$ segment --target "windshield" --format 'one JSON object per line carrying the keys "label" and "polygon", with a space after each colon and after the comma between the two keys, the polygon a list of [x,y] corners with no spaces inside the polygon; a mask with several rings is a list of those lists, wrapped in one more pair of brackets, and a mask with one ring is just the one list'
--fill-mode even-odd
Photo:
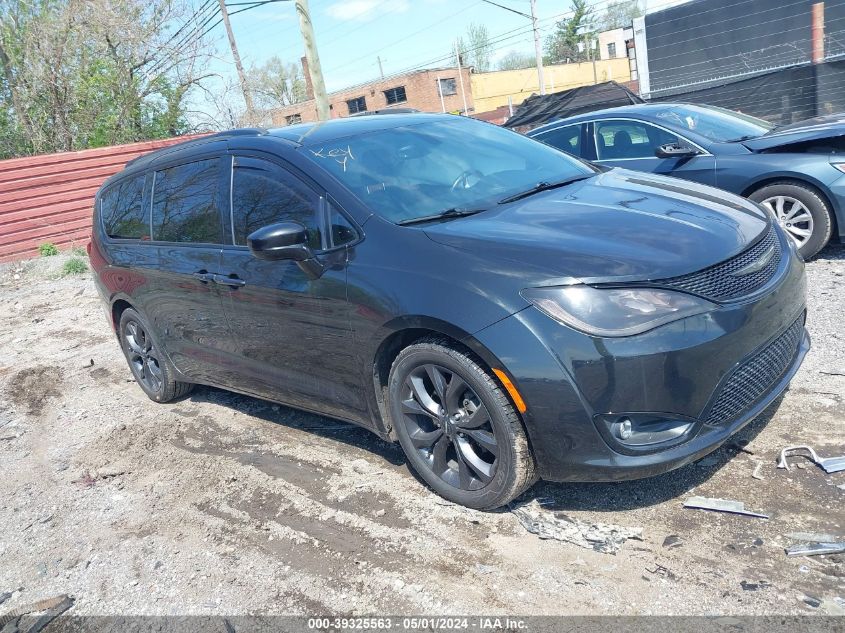
{"label": "windshield", "polygon": [[705,106],[684,105],[670,107],[658,113],[657,117],[677,127],[693,131],[713,141],[722,142],[759,137],[771,130],[773,125],[761,119],[737,112],[713,106]]}
{"label": "windshield", "polygon": [[490,124],[456,116],[454,120],[438,119],[337,139],[324,145],[312,145],[300,148],[310,159],[332,174],[374,211],[394,223],[435,215],[448,210],[489,208],[501,199],[532,188],[541,182],[551,182],[596,173],[592,167],[558,150],[509,130]]}

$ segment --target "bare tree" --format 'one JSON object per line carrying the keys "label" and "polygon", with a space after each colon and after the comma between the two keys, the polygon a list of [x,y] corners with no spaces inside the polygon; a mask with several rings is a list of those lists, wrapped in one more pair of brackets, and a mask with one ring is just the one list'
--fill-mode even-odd
{"label": "bare tree", "polygon": [[277,56],[273,56],[261,65],[250,67],[247,73],[247,80],[251,91],[254,97],[256,110],[260,118],[269,120],[269,114],[271,110],[306,100],[306,86],[303,69],[299,64],[284,62]]}
{"label": "bare tree", "polygon": [[491,70],[492,66],[492,55],[493,49],[488,30],[486,26],[473,23],[470,23],[467,29],[466,36],[466,40],[459,38],[458,43],[458,47],[461,53],[462,63],[473,67],[476,72],[487,72]]}

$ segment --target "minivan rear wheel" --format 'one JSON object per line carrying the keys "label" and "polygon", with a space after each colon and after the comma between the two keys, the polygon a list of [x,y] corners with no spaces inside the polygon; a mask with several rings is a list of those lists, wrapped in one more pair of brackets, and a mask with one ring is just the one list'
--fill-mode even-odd
{"label": "minivan rear wheel", "polygon": [[507,504],[535,482],[535,465],[522,423],[506,393],[471,354],[454,348],[446,340],[434,338],[421,341],[401,351],[391,367],[388,385],[388,399],[393,426],[410,465],[431,488],[446,499],[475,509],[491,509]]}
{"label": "minivan rear wheel", "polygon": [[165,403],[184,396],[192,390],[193,384],[174,380],[175,371],[145,321],[138,312],[131,308],[126,308],[121,315],[119,326],[119,335],[122,349],[136,382],[149,397],[156,402]]}

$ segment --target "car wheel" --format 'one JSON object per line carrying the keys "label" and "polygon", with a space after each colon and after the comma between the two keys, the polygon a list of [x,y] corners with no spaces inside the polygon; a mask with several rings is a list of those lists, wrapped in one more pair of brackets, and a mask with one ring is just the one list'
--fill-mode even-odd
{"label": "car wheel", "polygon": [[507,504],[535,481],[535,466],[522,423],[507,395],[471,354],[455,349],[445,340],[436,338],[423,340],[403,350],[394,361],[389,375],[388,394],[390,412],[396,434],[412,468],[439,494],[450,501],[478,509],[491,509]]}
{"label": "car wheel", "polygon": [[128,307],[122,313],[119,325],[119,335],[122,349],[135,379],[137,383],[152,400],[163,403],[182,397],[191,391],[194,385],[174,380],[175,371],[145,321],[137,311]]}
{"label": "car wheel", "polygon": [[749,195],[750,199],[761,204],[772,212],[780,224],[799,247],[799,252],[804,259],[809,259],[818,253],[827,243],[831,236],[833,223],[831,212],[826,203],[817,192],[810,188],[799,184],[783,182],[765,186]]}

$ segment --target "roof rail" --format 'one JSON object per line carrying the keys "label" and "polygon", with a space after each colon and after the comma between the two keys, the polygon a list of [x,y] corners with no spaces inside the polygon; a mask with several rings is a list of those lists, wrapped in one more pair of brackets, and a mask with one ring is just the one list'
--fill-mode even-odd
{"label": "roof rail", "polygon": [[377,110],[360,112],[352,115],[352,117],[377,115],[392,114],[399,114],[418,113],[421,111],[413,108],[386,108]]}
{"label": "roof rail", "polygon": [[161,155],[166,154],[170,151],[175,151],[189,144],[202,144],[216,140],[221,140],[229,137],[238,136],[257,136],[267,134],[267,128],[253,127],[251,128],[241,128],[218,132],[190,139],[143,154],[132,159],[125,164],[125,168],[134,164],[142,159],[147,159],[154,155]]}

